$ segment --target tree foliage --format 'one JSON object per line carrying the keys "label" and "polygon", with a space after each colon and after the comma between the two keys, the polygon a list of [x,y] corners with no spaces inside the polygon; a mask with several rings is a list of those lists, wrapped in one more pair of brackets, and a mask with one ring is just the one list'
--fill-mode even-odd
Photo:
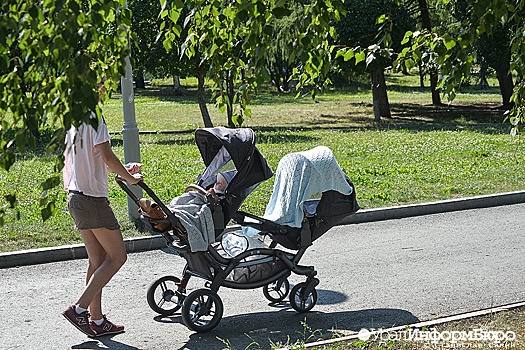
{"label": "tree foliage", "polygon": [[[421,31],[407,32],[403,41],[410,44],[398,58],[396,65],[398,69],[404,69],[411,68],[415,62],[423,58],[422,53],[429,49],[433,53],[440,68],[440,72],[445,78],[440,81],[440,87],[448,96],[449,100],[454,99],[458,88],[464,80],[471,74],[472,66],[476,63],[475,54],[478,41],[486,35],[491,35],[498,28],[509,26],[515,29],[510,38],[511,56],[509,72],[514,72],[519,76],[510,101],[513,105],[506,113],[513,127],[511,133],[516,134],[521,132],[525,117],[525,82],[522,78],[525,72],[525,37],[522,33],[525,31],[524,2],[520,1],[514,2],[502,0],[477,0],[468,3],[465,16],[460,26],[459,36],[443,35]],[[449,0],[438,0],[438,4],[453,14],[456,10],[456,3]]]}
{"label": "tree foliage", "polygon": [[[393,1],[373,0],[362,1],[348,0],[344,4],[346,13],[335,26],[337,35],[336,43],[339,47],[339,56],[346,57],[344,61],[350,61],[350,56],[355,59],[350,66],[346,65],[345,69],[364,71],[369,71],[374,68],[385,68],[392,64],[392,53],[400,52],[402,48],[401,41],[406,31],[414,29],[415,24],[407,11]],[[362,54],[366,55],[366,59],[360,61],[359,57],[364,58]],[[356,57],[356,53],[362,53],[361,56]],[[383,49],[378,51],[379,47]]]}
{"label": "tree foliage", "polygon": [[[184,2],[180,0],[169,1],[163,0],[162,16],[165,20],[161,27],[164,31],[164,45],[168,50],[172,49],[178,38],[186,31],[180,54],[198,60],[199,67],[204,65],[209,77],[213,80],[217,104],[222,111],[228,110],[229,126],[241,125],[245,117],[250,115],[248,104],[251,92],[270,79],[267,64],[268,49],[272,44],[272,34],[276,30],[273,20],[290,14],[290,1],[282,0],[268,0],[246,1],[193,0]],[[331,23],[340,18],[341,1],[306,0],[297,2],[305,8],[304,16],[296,22],[293,49],[288,58],[292,63],[297,60],[301,62],[301,69],[295,71],[301,85],[314,85],[319,78],[327,73],[330,67],[328,38],[334,34]],[[188,15],[181,17],[183,8],[187,8]]]}
{"label": "tree foliage", "polygon": [[369,0],[362,2],[351,0],[344,3],[346,14],[335,27],[337,35],[336,44],[338,48],[336,57],[342,57],[344,61],[340,65],[346,72],[353,71],[365,72],[370,73],[375,121],[381,121],[381,117],[390,117],[391,113],[387,95],[384,71],[387,67],[391,66],[395,53],[401,50],[400,43],[404,33],[408,28],[412,29],[414,25],[407,11],[393,1]]}
{"label": "tree foliage", "polygon": [[170,58],[177,57],[177,53],[169,56],[162,45],[162,43],[157,41],[160,24],[159,13],[160,15],[160,2],[157,0],[130,0],[127,5],[132,13],[132,23],[131,28],[132,34],[131,53],[133,72],[135,77],[147,72],[157,75],[170,73]]}
{"label": "tree foliage", "polygon": [[269,46],[267,57],[267,65],[271,78],[271,82],[276,88],[278,92],[287,91],[290,89],[290,81],[294,68],[298,67],[300,63],[297,61],[290,61],[289,58],[293,55],[294,45],[296,38],[296,32],[295,28],[297,23],[301,20],[304,15],[304,6],[299,4],[295,4],[290,15],[274,19],[273,24],[274,29],[271,34],[272,38],[271,40],[273,44]]}
{"label": "tree foliage", "polygon": [[[114,88],[119,78],[124,72],[124,59],[128,54],[128,31],[131,21],[131,14],[124,6],[126,2],[115,0],[66,0],[62,1],[8,0],[1,3],[0,12],[0,167],[8,172],[16,160],[17,155],[36,145],[37,130],[49,128],[54,136],[47,146],[47,152],[56,153],[55,175],[42,182],[43,195],[41,202],[43,219],[49,217],[54,211],[54,200],[48,194],[48,190],[59,185],[60,181],[59,173],[63,166],[62,148],[65,132],[71,126],[90,121],[90,112],[95,111],[99,116],[101,111],[97,85],[104,76],[109,79],[104,83],[109,89]],[[16,208],[16,193],[6,197],[0,210],[0,224],[2,223],[6,205]]]}
{"label": "tree foliage", "polygon": [[[63,164],[62,152],[64,133],[70,126],[91,121],[89,116],[92,111],[101,114],[98,86],[103,76],[109,79],[104,83],[111,91],[124,73],[125,59],[129,54],[129,29],[131,25],[131,12],[125,7],[125,0],[5,0],[0,7],[0,167],[7,172],[22,153],[35,146],[39,130],[47,128],[53,136],[46,151],[56,154],[55,175],[42,182],[42,215],[44,220],[54,212],[54,202],[47,192],[58,185]],[[266,63],[276,25],[274,20],[290,15],[291,2],[286,0],[258,0],[246,1],[224,0],[161,0],[161,27],[164,47],[190,60],[214,81],[219,106],[232,112],[232,125],[240,125],[249,112],[247,105],[251,91],[270,79]],[[511,51],[510,70],[519,76],[511,98],[514,107],[507,112],[515,133],[520,133],[525,119],[525,82],[522,78],[525,72],[525,1],[477,0],[469,3],[466,15],[456,35],[439,34],[415,30],[407,32],[402,43],[409,45],[399,55],[395,65],[398,69],[408,69],[431,54],[445,78],[441,80],[441,87],[452,99],[463,79],[468,76],[475,61],[476,44],[482,35],[490,35],[499,25],[515,29],[510,38]],[[296,0],[292,3],[305,7],[304,16],[295,22],[292,49],[289,54],[289,62],[300,62],[293,70],[300,86],[321,84],[330,69],[332,49],[330,42],[335,35],[333,25],[345,11],[342,0]],[[384,34],[376,45],[339,51],[337,55],[370,65],[377,58],[390,51],[391,38],[389,29],[385,27]],[[0,204],[0,225],[7,206],[17,208],[16,193],[11,193]],[[452,13],[456,2],[448,0],[437,0],[439,5]],[[387,16],[382,21],[384,26],[390,25]],[[240,109],[233,114],[234,103]]]}
{"label": "tree foliage", "polygon": [[[511,107],[510,99],[514,85],[510,69],[511,54],[511,39],[514,32],[513,21],[507,21],[504,25],[501,21],[496,23],[490,32],[481,33],[473,48],[475,49],[476,63],[479,67],[480,79],[484,78],[483,76],[489,67],[495,70],[502,96],[503,108],[507,108]],[[470,6],[468,0],[456,0],[452,15],[459,20],[464,21],[469,16]]]}

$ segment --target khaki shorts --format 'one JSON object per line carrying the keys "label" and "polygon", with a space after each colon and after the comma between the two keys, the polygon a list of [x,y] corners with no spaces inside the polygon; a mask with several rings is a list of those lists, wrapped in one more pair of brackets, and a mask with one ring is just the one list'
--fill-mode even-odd
{"label": "khaki shorts", "polygon": [[70,192],[67,199],[68,210],[75,222],[76,227],[80,230],[85,230],[101,228],[106,228],[110,230],[116,230],[121,228],[109,204],[109,200],[104,197],[94,197],[88,196],[78,193],[72,193]]}

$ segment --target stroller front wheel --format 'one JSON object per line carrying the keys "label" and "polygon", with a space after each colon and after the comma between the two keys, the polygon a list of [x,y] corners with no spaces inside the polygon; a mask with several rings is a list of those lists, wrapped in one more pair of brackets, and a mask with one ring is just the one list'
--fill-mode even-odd
{"label": "stroller front wheel", "polygon": [[308,293],[308,287],[309,283],[303,282],[294,286],[291,291],[289,300],[292,308],[298,312],[302,313],[310,311],[316,304],[317,300],[317,292],[315,288],[311,288]]}
{"label": "stroller front wheel", "polygon": [[152,310],[164,316],[168,316],[172,315],[180,309],[185,298],[184,291],[180,286],[180,279],[174,276],[164,276],[152,283],[147,291],[147,300],[148,304]]}
{"label": "stroller front wheel", "polygon": [[185,325],[190,329],[197,332],[208,332],[217,326],[221,319],[223,314],[223,305],[222,301],[216,292],[208,289],[197,289],[189,294],[184,301],[182,309],[182,318]]}

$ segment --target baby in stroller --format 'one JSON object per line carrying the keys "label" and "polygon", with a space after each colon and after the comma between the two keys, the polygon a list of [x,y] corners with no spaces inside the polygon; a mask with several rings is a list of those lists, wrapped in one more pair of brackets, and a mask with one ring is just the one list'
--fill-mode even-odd
{"label": "baby in stroller", "polygon": [[154,230],[162,233],[168,231],[172,228],[172,223],[168,217],[174,217],[178,222],[183,240],[177,241],[171,244],[181,250],[191,250],[191,252],[206,251],[209,244],[215,242],[216,236],[222,232],[225,220],[221,201],[225,201],[225,193],[229,184],[237,172],[235,171],[227,171],[217,173],[215,183],[207,191],[196,185],[190,185],[185,193],[172,199],[164,210],[157,203],[145,198],[139,199],[139,205],[143,214],[143,220],[148,227],[151,226]]}
{"label": "baby in stroller", "polygon": [[212,188],[210,188],[207,192],[213,195],[214,195],[217,199],[219,195],[224,195],[224,193],[229,183],[237,173],[235,170],[231,170],[233,171],[221,172],[217,173],[217,179]]}
{"label": "baby in stroller", "polygon": [[[138,203],[141,210],[144,215],[151,219],[161,220],[156,222],[155,221],[151,222],[151,226],[156,230],[160,232],[164,231],[171,226],[169,220],[164,220],[167,216],[157,203],[147,198],[140,198]],[[216,180],[212,187],[206,191],[206,196],[212,196],[213,200],[218,201],[222,197],[224,197],[224,193],[229,183],[238,171],[233,170],[231,171],[219,172],[216,176]],[[174,198],[167,208],[175,208],[178,202],[178,198]]]}

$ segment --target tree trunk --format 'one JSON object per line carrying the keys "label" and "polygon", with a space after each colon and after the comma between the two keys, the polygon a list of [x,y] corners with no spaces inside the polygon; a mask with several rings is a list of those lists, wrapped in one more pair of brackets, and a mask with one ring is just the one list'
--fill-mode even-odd
{"label": "tree trunk", "polygon": [[374,119],[376,122],[380,122],[382,117],[391,118],[391,114],[389,104],[386,87],[386,83],[383,69],[377,69],[371,72],[372,87],[373,101]]}
{"label": "tree trunk", "polygon": [[275,67],[273,67],[270,71],[271,80],[273,84],[276,88],[278,93],[282,93],[282,89],[280,83],[280,77]]}
{"label": "tree trunk", "polygon": [[173,76],[173,80],[174,90],[175,95],[182,95],[182,89],[180,81],[180,77],[178,76]]}
{"label": "tree trunk", "polygon": [[137,88],[144,89],[145,87],[144,76],[142,70],[138,71],[136,76],[135,77],[135,87]]}
{"label": "tree trunk", "polygon": [[488,65],[484,63],[481,63],[479,73],[479,88],[485,90],[489,88],[489,84],[487,80],[487,75]]}
{"label": "tree trunk", "polygon": [[198,84],[197,97],[199,106],[205,127],[213,127],[213,126],[209,112],[207,108],[205,96],[204,81],[205,83],[205,75],[201,73],[200,72],[197,78],[198,78]]}
{"label": "tree trunk", "polygon": [[[438,77],[438,73],[436,69],[429,69],[430,81],[432,97],[432,101],[433,105],[441,105],[441,99],[439,93],[437,90]],[[426,0],[418,0],[420,12],[421,12],[421,19],[422,27],[428,30],[429,33],[432,33],[432,27],[430,17]]]}
{"label": "tree trunk", "polygon": [[513,82],[512,77],[508,70],[497,70],[496,73],[499,84],[502,97],[502,107],[507,108],[513,107],[510,101],[514,86]]}
{"label": "tree trunk", "polygon": [[286,70],[284,74],[283,81],[283,90],[285,91],[289,91],[290,89],[290,80],[292,73],[293,69],[293,65],[288,65],[287,67],[286,65]]}
{"label": "tree trunk", "polygon": [[234,100],[234,86],[233,75],[229,73],[226,79],[227,105],[227,109],[228,125],[230,128],[234,128],[236,126],[233,120]]}
{"label": "tree trunk", "polygon": [[423,88],[425,87],[424,80],[425,75],[424,72],[423,67],[420,63],[418,66],[419,72],[420,83],[420,87]]}
{"label": "tree trunk", "polygon": [[438,79],[438,75],[436,70],[435,69],[431,69],[429,73],[430,73],[430,83],[431,87],[432,101],[433,105],[440,105],[442,104],[439,92],[437,89]]}

